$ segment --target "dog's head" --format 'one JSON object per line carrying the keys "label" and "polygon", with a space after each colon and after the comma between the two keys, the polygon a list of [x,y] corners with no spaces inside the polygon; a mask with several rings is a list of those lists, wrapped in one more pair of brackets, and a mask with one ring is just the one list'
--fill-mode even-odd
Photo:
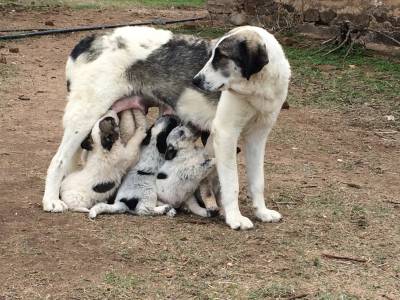
{"label": "dog's head", "polygon": [[262,38],[255,30],[250,27],[239,27],[229,32],[215,43],[209,59],[203,68],[193,79],[193,84],[201,89],[208,91],[227,90],[233,84],[250,80],[253,75],[261,71],[265,65],[269,62],[265,43]]}
{"label": "dog's head", "polygon": [[167,147],[167,143],[166,141],[169,134],[172,130],[180,124],[180,120],[177,116],[173,115],[164,115],[157,119],[155,123],[147,130],[147,134],[145,138],[142,143],[142,145],[148,145],[154,143],[161,154],[165,154]]}
{"label": "dog's head", "polygon": [[166,141],[167,145],[165,156],[165,160],[170,160],[174,158],[179,150],[185,148],[189,147],[194,145],[195,141],[200,137],[200,132],[194,127],[190,125],[186,126],[182,125],[173,129],[168,136]]}
{"label": "dog's head", "polygon": [[87,137],[81,144],[82,148],[90,151],[96,148],[102,149],[110,151],[115,142],[120,138],[119,125],[119,119],[117,115],[114,111],[109,111],[101,118],[96,122],[91,132]]}

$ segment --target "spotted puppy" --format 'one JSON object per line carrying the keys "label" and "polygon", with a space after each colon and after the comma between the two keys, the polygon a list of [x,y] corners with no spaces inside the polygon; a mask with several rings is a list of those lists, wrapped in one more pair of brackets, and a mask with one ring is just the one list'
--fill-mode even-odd
{"label": "spotted puppy", "polygon": [[114,214],[127,212],[138,215],[158,215],[165,214],[174,215],[175,211],[171,210],[171,206],[164,204],[157,207],[156,178],[157,172],[164,159],[164,155],[167,148],[166,139],[171,130],[179,124],[180,120],[175,116],[170,115],[166,115],[159,118],[147,132],[147,136],[142,143],[140,161],[130,169],[128,173],[125,177],[119,189],[114,204],[99,203],[90,209],[89,217],[94,219],[97,215],[105,213]]}
{"label": "spotted puppy", "polygon": [[131,165],[136,163],[139,159],[140,144],[146,135],[146,125],[145,116],[139,111],[135,111],[134,115],[137,126],[135,131],[134,121],[131,111],[122,112],[121,121],[130,132],[124,132],[124,134],[132,136],[124,146],[121,137],[119,119],[117,115],[114,111],[110,111],[96,123],[87,139],[82,143],[82,147],[88,150],[86,161],[82,169],[72,172],[63,180],[60,192],[61,198],[66,204],[69,210],[79,212],[88,212],[91,207],[97,203],[107,201],[115,192],[120,184],[121,180],[123,176]]}
{"label": "spotted puppy", "polygon": [[195,191],[199,188],[201,182],[215,170],[215,158],[211,158],[208,154],[205,148],[197,146],[195,143],[199,135],[195,130],[187,126],[177,126],[169,135],[167,139],[167,147],[164,164],[160,168],[157,177],[156,183],[158,199],[162,202],[170,205],[175,208],[183,206],[195,214],[204,217],[209,217],[213,215],[211,212],[204,208],[200,207],[194,195]]}

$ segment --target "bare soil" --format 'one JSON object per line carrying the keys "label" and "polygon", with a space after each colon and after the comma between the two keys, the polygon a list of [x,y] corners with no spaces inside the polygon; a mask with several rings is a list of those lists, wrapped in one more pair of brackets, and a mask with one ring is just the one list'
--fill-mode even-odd
{"label": "bare soil", "polygon": [[[7,64],[0,64],[0,143],[0,299],[293,299],[301,296],[305,299],[400,299],[400,185],[399,133],[385,125],[379,110],[366,114],[364,109],[333,110],[295,106],[282,113],[270,139],[265,165],[268,203],[284,215],[283,223],[267,224],[255,221],[256,229],[245,232],[231,231],[222,220],[201,218],[183,214],[174,218],[162,217],[148,218],[125,215],[103,216],[91,222],[86,215],[74,213],[54,214],[42,212],[41,205],[46,170],[60,140],[62,132],[61,121],[66,95],[64,64],[71,48],[85,33],[18,40],[0,44],[0,55],[6,58]],[[128,22],[152,19],[155,15],[172,18],[200,15],[205,12],[185,10],[165,11],[147,9],[127,10],[63,10],[55,11],[0,12],[0,27],[44,27],[44,22],[53,21],[56,27]],[[254,219],[246,190],[243,158],[240,154],[241,207],[244,214]],[[361,259],[365,262],[327,258],[324,253]],[[301,82],[291,88],[291,94],[301,91]],[[19,48],[19,53],[10,53],[9,48]]]}

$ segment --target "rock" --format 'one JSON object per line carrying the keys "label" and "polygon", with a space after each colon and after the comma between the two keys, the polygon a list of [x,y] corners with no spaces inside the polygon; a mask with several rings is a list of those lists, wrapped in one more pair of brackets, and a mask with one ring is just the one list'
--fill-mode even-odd
{"label": "rock", "polygon": [[55,26],[54,22],[52,21],[46,21],[44,24],[47,26]]}
{"label": "rock", "polygon": [[9,48],[9,52],[12,53],[19,53],[19,48]]}
{"label": "rock", "polygon": [[20,95],[18,98],[19,100],[28,101],[30,100],[30,98],[24,95]]}
{"label": "rock", "polygon": [[0,63],[3,64],[7,64],[6,56],[5,55],[1,55],[0,58]]}
{"label": "rock", "polygon": [[247,24],[247,15],[243,12],[239,13],[235,13],[231,14],[229,19],[230,23],[236,26],[241,26]]}
{"label": "rock", "polygon": [[320,19],[320,15],[318,10],[316,9],[308,9],[304,14],[304,21],[307,22],[318,22]]}
{"label": "rock", "polygon": [[323,25],[328,25],[336,18],[337,14],[332,10],[328,10],[320,12],[320,23]]}

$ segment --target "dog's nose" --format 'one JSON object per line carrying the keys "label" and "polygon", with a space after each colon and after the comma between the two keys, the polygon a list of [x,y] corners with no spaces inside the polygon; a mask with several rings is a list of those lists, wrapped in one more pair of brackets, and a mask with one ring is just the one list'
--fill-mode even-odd
{"label": "dog's nose", "polygon": [[193,78],[192,83],[193,85],[199,87],[201,86],[202,78],[201,76],[197,75]]}

